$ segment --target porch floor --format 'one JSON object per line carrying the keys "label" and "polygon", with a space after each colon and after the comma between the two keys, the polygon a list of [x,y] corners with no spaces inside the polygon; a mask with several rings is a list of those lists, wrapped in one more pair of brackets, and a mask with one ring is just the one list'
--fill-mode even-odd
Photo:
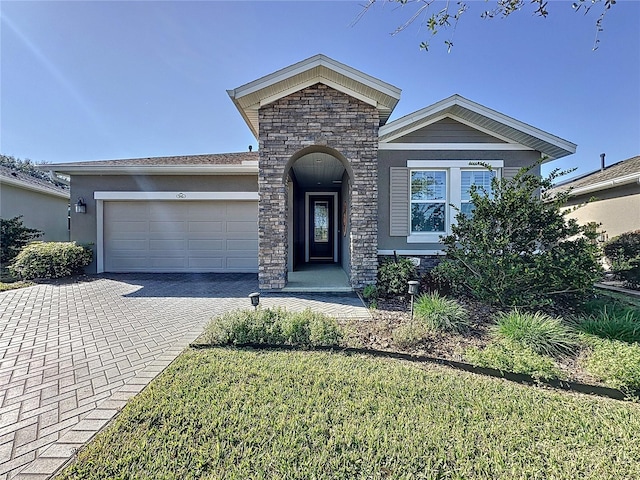
{"label": "porch floor", "polygon": [[350,285],[348,277],[346,273],[339,264],[306,264],[300,266],[296,270],[288,273],[288,282],[285,288],[280,291],[284,292],[350,292],[353,290]]}

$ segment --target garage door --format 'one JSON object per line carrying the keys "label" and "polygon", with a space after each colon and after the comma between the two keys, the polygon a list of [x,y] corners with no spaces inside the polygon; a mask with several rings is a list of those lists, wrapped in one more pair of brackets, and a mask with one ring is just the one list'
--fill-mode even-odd
{"label": "garage door", "polygon": [[257,201],[110,201],[104,203],[104,271],[109,272],[257,272],[258,256]]}

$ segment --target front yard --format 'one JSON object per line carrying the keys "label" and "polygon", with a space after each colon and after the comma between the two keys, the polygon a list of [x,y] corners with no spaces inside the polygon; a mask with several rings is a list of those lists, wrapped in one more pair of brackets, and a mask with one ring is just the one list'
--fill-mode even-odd
{"label": "front yard", "polygon": [[640,408],[637,404],[533,388],[431,365],[419,366],[399,361],[321,352],[271,352],[225,348],[186,351],[164,373],[128,405],[110,427],[78,454],[77,461],[61,474],[62,479],[146,478],[161,479],[292,479],[322,478],[529,479],[629,479],[640,478]]}

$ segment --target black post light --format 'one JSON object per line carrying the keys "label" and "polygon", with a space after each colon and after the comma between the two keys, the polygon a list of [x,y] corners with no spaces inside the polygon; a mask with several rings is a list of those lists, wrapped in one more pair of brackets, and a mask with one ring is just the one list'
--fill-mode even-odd
{"label": "black post light", "polygon": [[256,311],[260,301],[260,293],[255,292],[250,294],[249,293],[249,297],[252,305]]}
{"label": "black post light", "polygon": [[77,202],[75,205],[75,212],[78,213],[82,213],[82,214],[86,213],[86,209],[87,205],[82,197],[79,197]]}
{"label": "black post light", "polygon": [[414,302],[414,298],[419,292],[419,282],[414,280],[408,282],[408,292],[411,296],[411,318],[413,319]]}

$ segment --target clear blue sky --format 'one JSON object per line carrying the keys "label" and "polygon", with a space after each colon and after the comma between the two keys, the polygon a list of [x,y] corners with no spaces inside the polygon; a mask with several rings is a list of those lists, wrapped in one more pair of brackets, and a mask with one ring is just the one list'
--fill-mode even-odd
{"label": "clear blue sky", "polygon": [[415,11],[413,6],[376,5],[356,24],[351,26],[366,0],[323,2],[179,1],[40,2],[0,1],[1,26],[0,153],[40,162],[60,162],[242,151],[257,143],[225,92],[319,52],[403,89],[392,120],[457,93],[479,103],[578,144],[578,153],[550,164],[561,168],[578,167],[578,174],[599,168],[599,154],[606,151],[608,163],[640,154],[640,2],[619,0],[606,17],[598,51],[592,51],[597,13],[574,13],[570,1],[549,1],[547,19],[535,17],[530,6],[506,19],[482,20],[480,15],[490,2],[467,0],[470,9],[463,15],[455,33],[453,50],[448,54],[443,44],[451,31],[443,31],[431,41],[430,53],[419,50],[419,43],[430,36],[419,21],[397,36],[389,34]]}

